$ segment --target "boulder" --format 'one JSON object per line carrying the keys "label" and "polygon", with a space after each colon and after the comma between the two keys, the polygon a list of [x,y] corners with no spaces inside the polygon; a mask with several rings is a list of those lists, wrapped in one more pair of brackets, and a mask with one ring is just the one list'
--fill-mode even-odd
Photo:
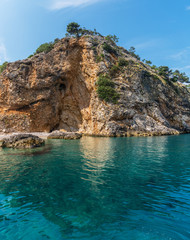
{"label": "boulder", "polygon": [[75,132],[67,132],[56,131],[52,132],[47,138],[50,139],[60,139],[73,140],[80,139],[82,136],[83,135]]}
{"label": "boulder", "polygon": [[20,149],[33,148],[39,147],[45,144],[45,141],[37,136],[30,134],[16,134],[18,135],[13,135],[9,137],[5,138],[1,140],[1,147],[6,148],[16,148]]}

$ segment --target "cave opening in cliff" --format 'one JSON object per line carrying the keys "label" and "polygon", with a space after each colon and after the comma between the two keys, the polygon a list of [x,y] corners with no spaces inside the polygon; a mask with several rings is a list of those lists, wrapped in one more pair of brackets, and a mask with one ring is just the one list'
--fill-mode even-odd
{"label": "cave opening in cliff", "polygon": [[59,88],[58,88],[61,94],[62,99],[65,95],[66,89],[66,84],[64,83],[60,83],[59,86]]}

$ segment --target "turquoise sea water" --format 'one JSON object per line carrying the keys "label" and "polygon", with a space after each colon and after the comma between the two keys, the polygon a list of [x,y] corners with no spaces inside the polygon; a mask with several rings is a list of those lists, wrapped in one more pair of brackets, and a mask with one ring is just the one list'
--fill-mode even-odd
{"label": "turquoise sea water", "polygon": [[176,136],[137,138],[99,138],[85,137],[77,141],[55,140],[48,141],[45,147],[33,150],[0,150],[0,240],[58,240],[69,239],[92,240],[190,240],[190,135]]}

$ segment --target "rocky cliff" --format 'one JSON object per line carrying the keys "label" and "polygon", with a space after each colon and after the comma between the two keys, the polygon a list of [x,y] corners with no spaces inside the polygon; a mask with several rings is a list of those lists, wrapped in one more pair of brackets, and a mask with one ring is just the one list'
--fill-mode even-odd
{"label": "rocky cliff", "polygon": [[[59,129],[63,129],[67,131],[78,131],[85,134],[95,135],[118,136],[143,135],[157,135],[181,133],[185,133],[190,131],[190,92],[181,84],[168,82],[163,79],[151,68],[130,55],[127,50],[116,46],[113,42],[109,43],[113,51],[107,51],[103,48],[103,44],[107,41],[104,37],[96,36],[85,36],[78,39],[70,38],[65,38],[56,43],[54,47],[50,52],[37,54],[30,58],[20,61],[9,63],[0,76],[0,132],[33,132],[46,131],[48,132]],[[114,89],[119,94],[119,98],[116,103],[109,102],[99,99],[97,92],[97,83],[98,77],[102,74],[106,74],[111,75],[111,79],[114,83]],[[113,68],[113,66],[118,66],[118,62],[120,58],[125,59],[127,65]]]}

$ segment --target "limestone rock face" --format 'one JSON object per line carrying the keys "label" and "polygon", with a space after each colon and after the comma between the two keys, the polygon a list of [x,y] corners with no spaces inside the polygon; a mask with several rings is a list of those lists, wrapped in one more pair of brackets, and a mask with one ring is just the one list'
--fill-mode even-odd
{"label": "limestone rock face", "polygon": [[[70,38],[65,38],[59,41],[49,53],[41,53],[27,59],[10,63],[0,76],[0,132],[49,132],[62,129],[69,132],[77,132],[91,135],[118,136],[145,135],[152,135],[175,134],[190,131],[190,94],[186,87],[177,83],[168,83],[149,67],[131,56],[125,49],[118,47],[113,43],[109,43],[112,47],[116,49],[116,53],[108,53],[103,48],[103,43],[107,41],[105,38],[96,36],[86,36],[79,39]],[[96,83],[99,75],[109,73],[113,65],[117,65],[119,58],[123,58],[129,63],[124,67],[120,67],[119,71],[112,74],[112,80],[115,84],[115,90],[119,93],[120,98],[116,104],[106,102],[99,99],[96,91],[97,87]]]}
{"label": "limestone rock face", "polygon": [[44,145],[45,141],[42,139],[34,135],[30,134],[16,134],[18,135],[14,135],[7,138],[2,139],[1,143],[1,147],[12,148],[17,148],[21,149],[32,148],[39,147],[43,145]]}

